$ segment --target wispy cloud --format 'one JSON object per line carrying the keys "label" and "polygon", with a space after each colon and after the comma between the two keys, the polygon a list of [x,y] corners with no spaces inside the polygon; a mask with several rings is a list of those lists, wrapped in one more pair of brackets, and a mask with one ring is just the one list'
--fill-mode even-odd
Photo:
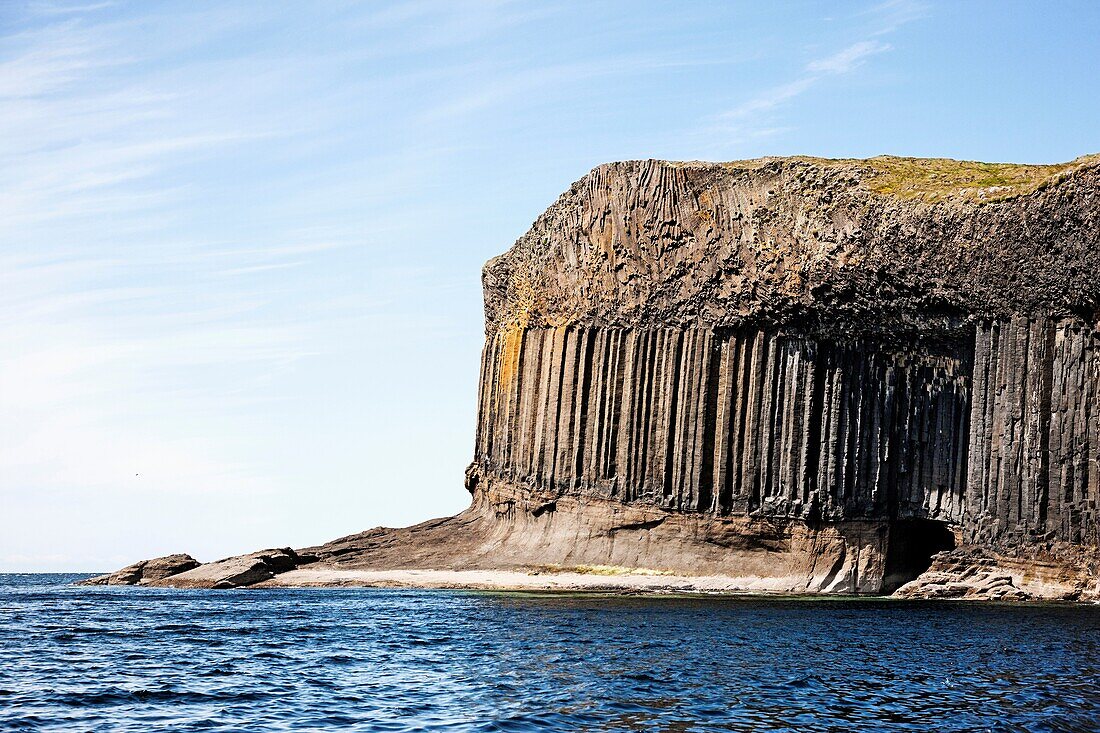
{"label": "wispy cloud", "polygon": [[878,36],[894,32],[902,26],[926,17],[931,11],[931,7],[928,3],[921,0],[888,0],[868,8],[862,15],[871,22],[871,35]]}
{"label": "wispy cloud", "polygon": [[891,46],[876,40],[868,40],[854,43],[846,48],[828,57],[812,61],[806,65],[806,72],[817,75],[836,74],[847,74],[871,56],[891,50]]}
{"label": "wispy cloud", "polygon": [[[155,509],[216,495],[228,515],[245,516],[257,493],[273,494],[288,484],[271,455],[316,410],[306,394],[358,390],[371,396],[368,412],[380,403],[372,385],[397,368],[386,344],[424,349],[424,341],[454,337],[450,312],[408,306],[454,300],[454,271],[417,258],[417,249],[444,240],[449,212],[437,194],[440,166],[462,146],[445,136],[425,141],[424,124],[451,88],[456,68],[435,59],[546,16],[549,6],[436,2],[233,6],[198,2],[187,6],[34,3],[13,14],[0,35],[0,439],[0,555],[19,537],[10,524],[33,524],[29,512],[49,510],[29,499],[54,492],[100,498],[113,506],[147,504],[148,521],[173,523]],[[312,431],[277,460],[303,471]],[[290,31],[300,13],[323,38],[319,43]],[[330,490],[361,481],[357,468],[329,476]],[[338,369],[355,364],[354,379],[304,377]],[[506,98],[512,87],[501,81],[485,103]],[[358,449],[339,458],[340,466],[366,459]],[[475,265],[468,290],[477,292]]]}
{"label": "wispy cloud", "polygon": [[680,70],[727,63],[730,61],[707,58],[663,58],[658,55],[650,54],[604,58],[566,63],[538,65],[530,68],[504,71],[478,67],[466,70],[476,83],[467,91],[456,91],[453,97],[429,109],[421,118],[425,122],[444,122],[526,98],[536,98],[550,90],[564,90],[598,79],[622,79],[671,70]]}
{"label": "wispy cloud", "polygon": [[789,83],[774,87],[747,101],[735,108],[719,115],[720,119],[733,120],[744,119],[757,114],[770,111],[784,103],[802,94],[812,87],[817,80],[816,77],[809,76],[798,79]]}
{"label": "wispy cloud", "polygon": [[89,13],[117,6],[117,2],[107,1],[83,4],[75,4],[44,2],[33,2],[29,4],[28,9],[31,13],[49,16],[54,15],[68,15]]}
{"label": "wispy cloud", "polygon": [[875,41],[859,41],[830,56],[810,61],[805,68],[805,75],[793,81],[771,88],[731,110],[721,114],[720,118],[728,120],[745,119],[774,109],[805,93],[826,76],[848,74],[869,57],[890,50],[890,45]]}
{"label": "wispy cloud", "polygon": [[[219,158],[232,158],[264,138],[280,136],[286,145],[306,146],[319,131],[302,118],[278,117],[279,94],[303,79],[290,58],[273,65],[250,52],[221,60],[216,74],[202,72],[210,62],[178,40],[158,45],[156,36],[170,31],[158,17],[141,13],[120,19],[100,15],[111,3],[75,5],[32,3],[28,20],[4,38],[0,67],[0,237],[4,247],[0,278],[0,430],[5,492],[37,486],[81,486],[89,490],[105,490],[139,469],[162,491],[187,492],[203,486],[223,491],[254,488],[265,481],[262,470],[231,458],[210,439],[181,436],[178,425],[204,409],[223,416],[242,388],[317,351],[307,315],[274,307],[269,275],[301,267],[355,241],[355,233],[304,220],[281,231],[258,223],[239,233],[214,211],[218,199],[203,187],[224,189],[233,172],[219,169]],[[229,33],[240,21],[216,8],[173,21]],[[158,414],[177,414],[180,423],[149,431]],[[221,374],[212,380],[185,377],[203,371]],[[233,288],[212,286],[229,275]]]}
{"label": "wispy cloud", "polygon": [[773,113],[821,84],[828,79],[851,74],[871,58],[892,50],[893,46],[878,39],[907,23],[923,17],[927,12],[926,6],[913,0],[889,0],[866,10],[862,14],[871,21],[866,38],[853,42],[832,54],[809,61],[797,78],[762,91],[734,108],[711,116],[705,124],[706,134],[724,138],[727,144],[735,144],[772,135],[790,128],[775,121]]}

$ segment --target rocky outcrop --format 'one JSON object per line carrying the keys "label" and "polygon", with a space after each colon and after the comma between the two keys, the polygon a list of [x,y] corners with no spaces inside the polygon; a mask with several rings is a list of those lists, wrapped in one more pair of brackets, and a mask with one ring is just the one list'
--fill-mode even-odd
{"label": "rocky outcrop", "polygon": [[995,559],[980,552],[954,551],[936,554],[929,570],[896,590],[894,596],[901,598],[1015,601],[1031,600],[1035,597],[1020,589],[1012,574],[999,567]]}
{"label": "rocky outcrop", "polygon": [[711,329],[564,328],[523,330],[510,354],[509,335],[494,335],[484,361],[476,469],[480,477],[553,494],[574,494],[722,516],[756,514],[822,520],[850,517],[950,517],[960,512],[965,481],[972,363],[969,345],[937,350],[922,346],[906,352],[867,341],[841,344],[761,330],[740,333]]}
{"label": "rocky outcrop", "polygon": [[137,562],[116,572],[95,577],[80,582],[84,585],[136,585],[149,584],[191,570],[200,566],[199,562],[189,555],[185,554],[174,554],[168,556]]}
{"label": "rocky outcrop", "polygon": [[904,598],[1023,601],[1028,600],[1063,601],[1096,600],[1100,595],[1095,548],[1084,546],[1066,546],[1053,553],[1046,547],[1032,547],[1012,555],[1003,555],[978,545],[936,554],[928,571],[899,588],[894,595]]}
{"label": "rocky outcrop", "polygon": [[792,592],[900,593],[910,597],[1096,597],[1100,515],[1100,157],[1054,166],[1016,166],[889,158],[853,161],[788,158],[721,164],[637,161],[600,166],[572,186],[508,252],[483,268],[486,322],[474,459],[465,476],[472,506],[458,517],[347,537],[252,573],[253,560],[225,561],[167,579],[205,585],[247,585],[287,564],[320,568],[530,568],[592,565],[737,579],[732,587]]}
{"label": "rocky outcrop", "polygon": [[313,558],[308,556],[304,557],[289,548],[281,548],[262,551],[199,565],[184,572],[177,573],[145,584],[154,586],[184,588],[204,588],[227,589],[250,586],[270,579],[279,574],[309,563]]}
{"label": "rocky outcrop", "polygon": [[250,586],[269,580],[276,575],[313,562],[316,558],[309,555],[300,554],[289,548],[282,548],[262,551],[203,564],[186,554],[179,554],[138,562],[114,573],[98,576],[81,581],[80,585],[137,585],[157,587],[195,588],[210,588],[225,589]]}
{"label": "rocky outcrop", "polygon": [[[713,328],[776,327],[845,340],[866,334],[894,344],[917,334],[939,339],[967,331],[983,319],[1006,319],[1022,314],[1094,317],[1100,300],[1097,284],[1100,156],[1035,172],[1031,183],[997,201],[982,201],[952,187],[951,173],[936,169],[943,161],[880,158],[864,161],[773,159],[723,164],[636,161],[600,166],[572,186],[507,253],[491,260],[484,269],[487,336],[506,330],[577,325],[629,328]],[[927,185],[907,199],[883,191],[882,177],[899,172]],[[982,164],[955,163],[957,180],[989,176]]]}

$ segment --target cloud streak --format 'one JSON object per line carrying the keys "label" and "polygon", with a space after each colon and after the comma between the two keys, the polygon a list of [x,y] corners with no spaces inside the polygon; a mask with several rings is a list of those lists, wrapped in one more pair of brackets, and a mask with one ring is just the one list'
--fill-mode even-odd
{"label": "cloud streak", "polygon": [[[41,5],[5,38],[0,65],[0,237],[4,249],[0,274],[0,434],[5,493],[59,486],[101,492],[126,485],[136,469],[148,479],[139,489],[179,494],[205,488],[228,493],[255,490],[271,481],[261,468],[231,454],[187,424],[215,415],[234,423],[233,404],[263,396],[263,376],[281,371],[319,351],[306,308],[294,313],[274,303],[273,274],[306,266],[358,241],[357,234],[305,223],[280,231],[260,225],[235,235],[217,212],[217,196],[203,187],[224,188],[219,158],[246,155],[249,146],[278,134],[289,145],[306,145],[320,129],[299,118],[278,119],[279,92],[302,80],[290,58],[271,68],[250,52],[224,59],[215,75],[201,73],[210,62],[182,43],[156,44],[164,19],[150,15],[100,16],[113,4]],[[216,8],[185,20],[226,34],[240,23]],[[15,495],[3,496],[5,505],[16,506]],[[214,286],[231,277],[234,287]]]}
{"label": "cloud streak", "polygon": [[810,61],[805,67],[804,75],[790,82],[773,87],[733,109],[718,115],[717,119],[721,121],[747,120],[773,110],[804,94],[828,77],[848,74],[857,68],[869,57],[891,50],[891,45],[874,40],[858,41],[829,56]]}
{"label": "cloud streak", "polygon": [[[806,71],[815,75],[832,75],[849,73],[865,61],[868,57],[891,50],[891,46],[876,40],[867,40],[854,43],[846,48],[828,57],[812,61],[806,65]],[[814,79],[818,77],[808,77]]]}
{"label": "cloud streak", "polygon": [[910,0],[889,0],[884,3],[871,7],[861,14],[871,19],[872,27],[866,38],[856,41],[827,56],[811,60],[803,67],[801,75],[792,80],[769,88],[731,109],[711,116],[705,126],[705,134],[724,138],[727,144],[735,144],[772,135],[791,128],[777,123],[773,118],[774,113],[829,79],[851,74],[872,58],[892,50],[893,46],[878,38],[892,32],[905,24],[926,16],[927,6]]}
{"label": "cloud streak", "polygon": [[[146,520],[172,526],[165,508],[188,496],[199,505],[216,495],[225,516],[248,516],[258,495],[288,497],[288,471],[314,471],[347,417],[315,418],[316,406],[350,391],[369,395],[365,410],[383,410],[395,389],[375,398],[374,385],[414,377],[383,344],[424,351],[431,340],[454,338],[451,312],[431,304],[455,299],[453,269],[416,258],[417,248],[443,239],[447,217],[434,193],[442,164],[463,146],[428,134],[467,114],[450,83],[478,64],[440,64],[438,56],[476,50],[479,43],[549,16],[553,8],[434,2],[233,7],[199,2],[184,9],[135,3],[34,4],[6,25],[0,44],[0,451],[1,557],[25,557],[19,527],[38,524],[36,496],[95,496],[116,507],[146,502]],[[340,456],[326,489],[359,492],[364,450]],[[497,81],[488,99],[465,103],[471,113],[498,103],[526,80]],[[289,538],[234,534],[232,545],[219,544],[216,555]],[[282,31],[298,25],[306,17],[321,41]],[[431,120],[448,96],[460,106]],[[302,433],[298,422],[319,422]],[[477,292],[475,266],[468,289]]]}

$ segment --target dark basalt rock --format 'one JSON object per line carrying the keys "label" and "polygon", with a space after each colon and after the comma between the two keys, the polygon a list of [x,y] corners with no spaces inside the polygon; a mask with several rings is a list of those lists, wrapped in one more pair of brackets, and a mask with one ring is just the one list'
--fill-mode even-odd
{"label": "dark basalt rock", "polygon": [[[642,161],[602,165],[572,186],[507,253],[487,263],[484,272],[487,338],[482,367],[474,492],[586,497],[716,517],[770,517],[818,524],[878,520],[887,528],[911,520],[937,520],[956,532],[961,542],[1014,556],[1038,543],[1074,563],[1078,547],[1097,547],[1100,488],[1100,164],[1093,158],[1059,167],[1018,194],[990,202],[961,191],[907,199],[875,191],[876,176],[900,162],[779,159],[735,164],[688,164]],[[945,161],[905,161],[909,166],[943,165]]]}
{"label": "dark basalt rock", "polygon": [[[865,161],[774,159],[723,164],[635,161],[602,165],[577,182],[544,213],[510,251],[490,261],[484,269],[487,336],[506,328],[577,326],[609,328],[779,328],[842,339],[870,335],[879,340],[907,345],[914,335],[951,342],[969,325],[1019,316],[1078,317],[1094,323],[1100,301],[1100,250],[1100,156],[1042,170],[1018,195],[985,202],[963,189],[925,187],[923,197],[902,198],[878,192],[882,177],[900,170],[914,178],[942,169],[945,161],[879,158]],[[963,172],[985,164],[954,163]]]}

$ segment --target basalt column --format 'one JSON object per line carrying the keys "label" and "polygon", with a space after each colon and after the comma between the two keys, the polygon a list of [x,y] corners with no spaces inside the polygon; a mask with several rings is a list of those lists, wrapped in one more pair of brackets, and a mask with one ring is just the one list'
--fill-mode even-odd
{"label": "basalt column", "polygon": [[1098,545],[1097,501],[1100,497],[1100,403],[1097,392],[1100,381],[1100,356],[1095,329],[1074,319],[1016,318],[979,325],[975,339],[974,398],[966,504],[966,534],[968,541],[999,546],[1015,546],[1054,541]]}
{"label": "basalt column", "polygon": [[[888,158],[859,161],[772,159],[724,164],[633,161],[600,166],[571,186],[508,251],[483,268],[486,323],[475,456],[469,476],[475,512],[493,526],[510,526],[496,547],[524,547],[515,557],[554,557],[600,564],[609,558],[651,566],[767,578],[805,573],[808,589],[886,589],[928,563],[932,552],[954,546],[965,555],[939,586],[966,585],[970,567],[995,567],[1036,590],[1099,595],[1100,384],[1100,158],[1087,157],[1063,165],[1029,166]],[[631,554],[620,550],[634,536]]]}
{"label": "basalt column", "polygon": [[904,353],[861,343],[840,344],[758,330],[738,332],[708,329],[607,329],[571,327],[552,329],[503,330],[488,340],[483,357],[476,459],[481,476],[554,495],[582,495],[720,516],[761,515],[819,520],[931,517],[955,520],[961,512],[965,482],[972,356],[967,343],[940,354],[918,348]]}

